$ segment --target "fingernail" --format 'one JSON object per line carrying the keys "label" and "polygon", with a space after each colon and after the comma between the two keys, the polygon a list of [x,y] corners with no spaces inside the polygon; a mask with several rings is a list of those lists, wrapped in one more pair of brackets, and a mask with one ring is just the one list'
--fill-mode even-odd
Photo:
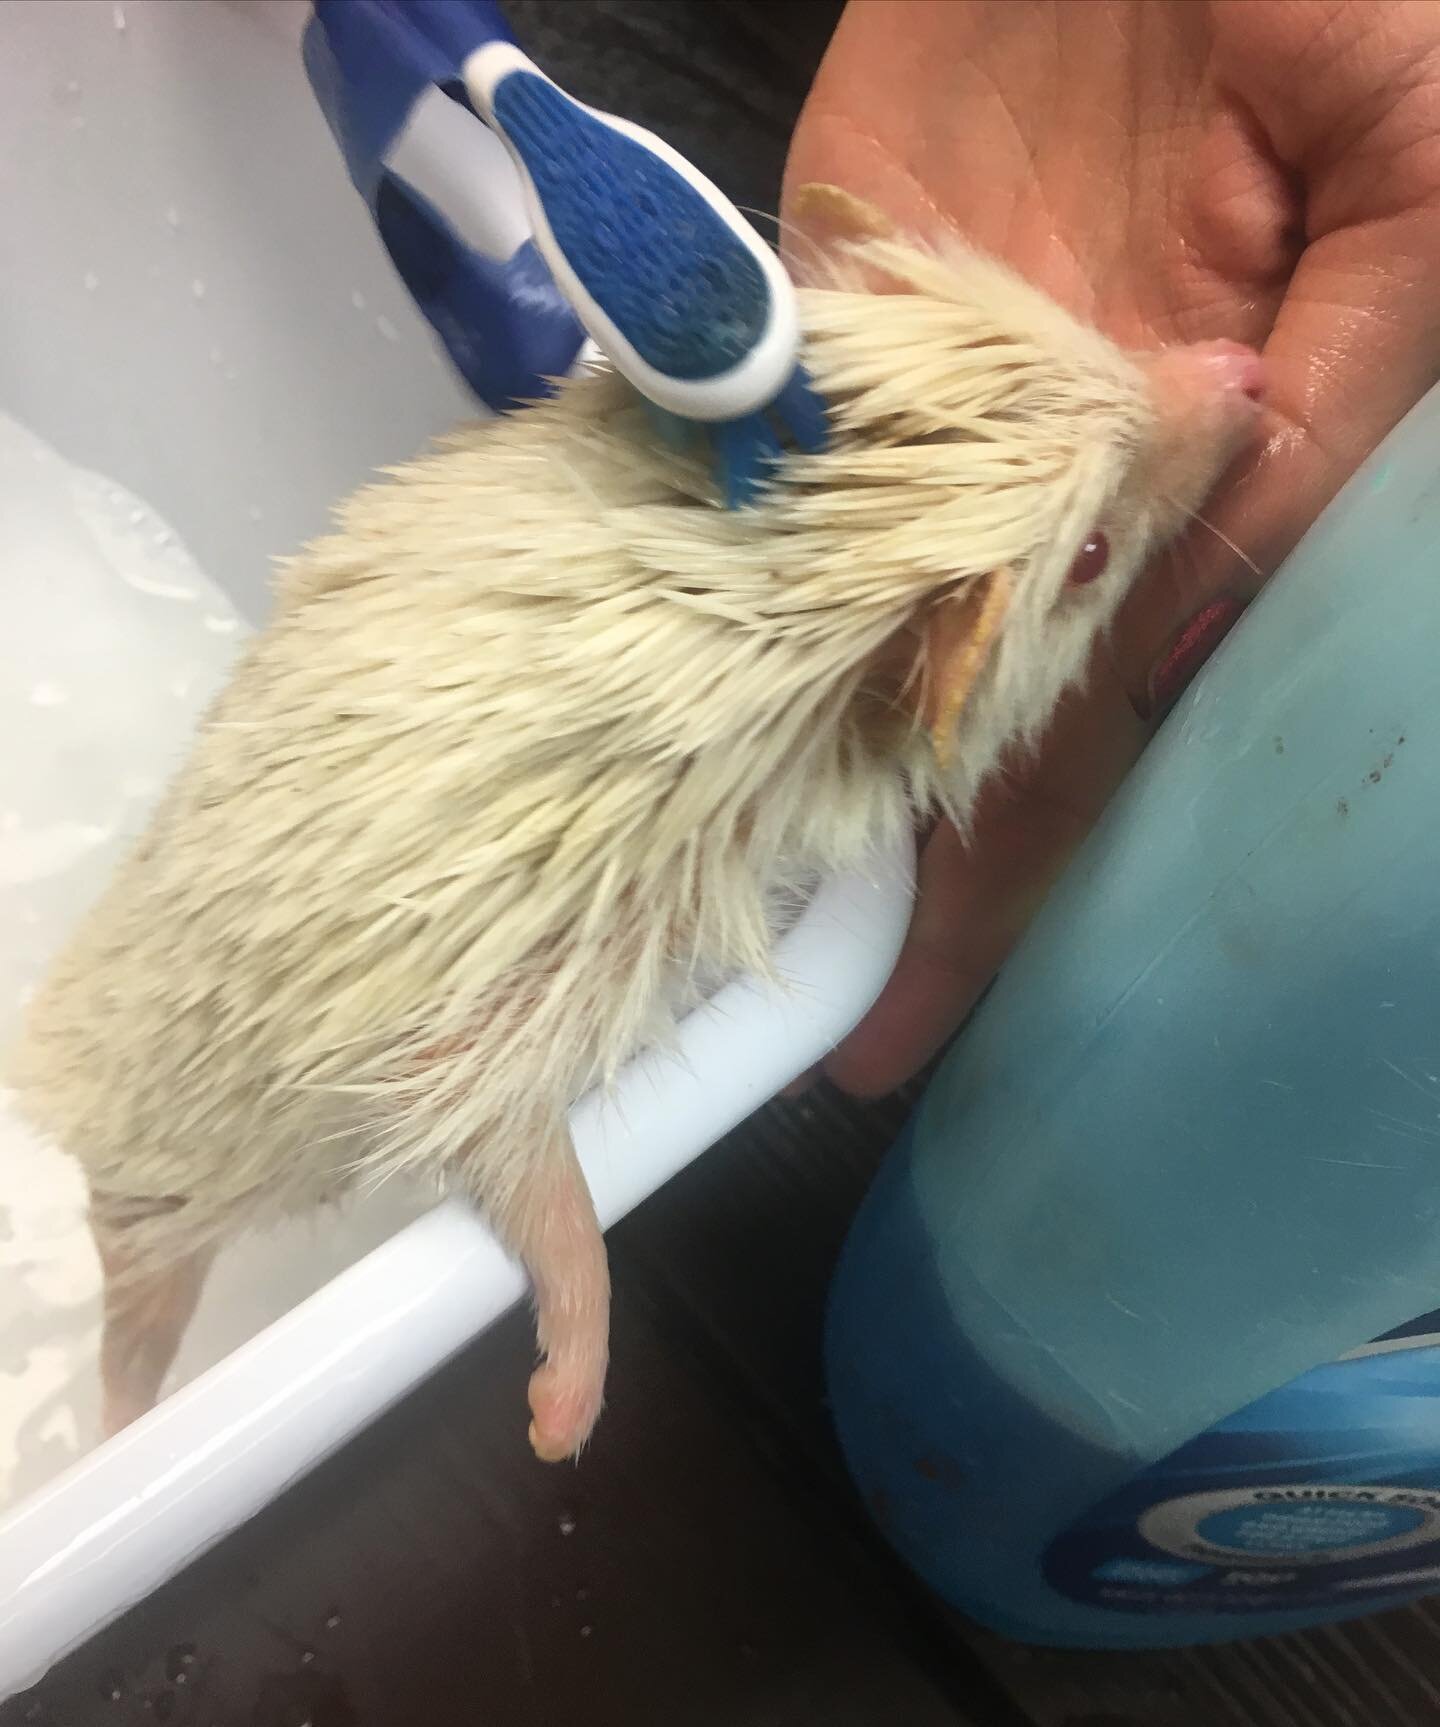
{"label": "fingernail", "polygon": [[1132,706],[1141,720],[1158,723],[1176,702],[1203,665],[1242,616],[1245,609],[1245,603],[1231,595],[1212,601],[1191,617],[1182,627],[1151,671],[1144,697],[1131,697]]}

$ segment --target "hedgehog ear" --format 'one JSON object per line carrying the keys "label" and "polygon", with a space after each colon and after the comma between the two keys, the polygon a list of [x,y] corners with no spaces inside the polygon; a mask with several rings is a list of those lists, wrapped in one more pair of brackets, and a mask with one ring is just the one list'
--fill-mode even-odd
{"label": "hedgehog ear", "polygon": [[937,763],[943,771],[952,757],[956,724],[997,643],[1013,594],[1012,571],[1003,567],[934,602],[918,624],[920,646],[911,687],[910,703],[918,720],[929,733]]}
{"label": "hedgehog ear", "polygon": [[818,240],[855,241],[867,239],[890,239],[896,236],[895,224],[876,207],[831,183],[807,182],[797,188],[791,201],[791,210],[796,220]]}
{"label": "hedgehog ear", "polygon": [[873,293],[912,292],[908,286],[857,255],[866,242],[896,240],[900,234],[895,224],[877,207],[830,183],[807,182],[799,186],[789,200],[789,216],[807,243],[804,256],[789,260],[802,278],[830,281],[830,273],[815,263],[816,255],[833,260],[843,259],[850,272],[860,275],[860,286]]}

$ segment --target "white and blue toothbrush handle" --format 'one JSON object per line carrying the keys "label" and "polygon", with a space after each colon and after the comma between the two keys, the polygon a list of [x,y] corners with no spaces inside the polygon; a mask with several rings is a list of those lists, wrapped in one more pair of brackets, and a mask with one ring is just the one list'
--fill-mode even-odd
{"label": "white and blue toothbrush handle", "polygon": [[667,144],[638,126],[579,104],[559,89],[516,47],[495,0],[316,0],[304,53],[312,84],[349,169],[405,282],[475,393],[499,412],[537,398],[598,347],[649,403],[659,436],[685,445],[699,426],[711,444],[727,507],[753,503],[782,451],[780,428],[801,451],[821,451],[828,441],[828,413],[798,359],[798,311],[793,286],[776,256],[722,192]]}

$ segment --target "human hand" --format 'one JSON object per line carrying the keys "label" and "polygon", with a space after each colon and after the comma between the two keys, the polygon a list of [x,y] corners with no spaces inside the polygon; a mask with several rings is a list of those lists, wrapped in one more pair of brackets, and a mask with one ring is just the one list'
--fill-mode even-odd
{"label": "human hand", "polygon": [[913,925],[893,977],[870,1015],[830,1059],[826,1072],[847,1091],[874,1096],[923,1067],[973,1005],[1188,676],[1361,460],[1440,375],[1440,5],[1433,0],[850,0],[796,131],[786,175],[787,202],[805,182],[833,182],[921,234],[945,221],[1128,347],[1226,337],[1263,349],[1268,373],[1263,447],[1222,483],[1197,527],[1140,582],[1093,662],[1087,687],[1065,702],[1035,760],[1017,762],[983,792],[969,842],[942,824],[923,845]]}

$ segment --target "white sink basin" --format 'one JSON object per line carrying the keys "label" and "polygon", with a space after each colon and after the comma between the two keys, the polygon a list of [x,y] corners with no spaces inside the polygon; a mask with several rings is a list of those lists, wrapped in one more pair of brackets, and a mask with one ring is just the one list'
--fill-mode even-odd
{"label": "white sink basin", "polygon": [[[0,647],[0,1039],[12,1030],[25,992],[136,826],[248,627],[263,618],[266,560],[319,530],[334,499],[473,409],[391,270],[315,107],[298,58],[302,0],[91,1],[0,7],[0,169],[5,176],[7,305],[0,341],[0,590],[11,627]],[[255,1510],[494,1319],[522,1292],[522,1277],[468,1210],[388,1186],[336,1221],[304,1222],[222,1257],[180,1356],[168,1398],[116,1441],[96,1446],[96,1276],[77,1171],[0,1112],[0,1698],[35,1680],[46,1666]],[[603,1221],[612,1222],[822,1054],[863,1012],[889,973],[908,915],[910,856],[879,857],[866,877],[826,884],[782,946],[780,991],[738,981],[684,1025],[680,1058],[637,1063],[611,1108],[587,1098],[571,1119]]]}

